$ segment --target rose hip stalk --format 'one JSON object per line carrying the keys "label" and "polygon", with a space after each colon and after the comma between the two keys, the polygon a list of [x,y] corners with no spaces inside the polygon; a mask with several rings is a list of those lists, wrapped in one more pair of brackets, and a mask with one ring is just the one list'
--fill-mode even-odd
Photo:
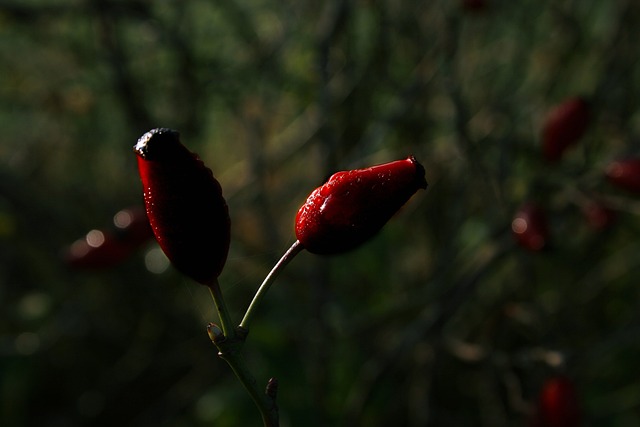
{"label": "rose hip stalk", "polygon": [[144,199],[148,218],[158,243],[176,269],[201,284],[208,286],[217,279],[226,261],[230,239],[230,222],[227,205],[222,195],[221,186],[197,155],[191,152],[180,143],[178,133],[169,129],[154,129],[144,134],[133,148],[137,155],[139,172],[144,190]]}
{"label": "rose hip stalk", "polygon": [[297,214],[295,223],[296,241],[275,266],[263,282],[246,312],[240,327],[246,330],[257,306],[277,275],[291,260],[296,254],[305,249],[312,253],[325,255],[342,253],[357,247],[373,237],[386,223],[411,197],[418,189],[426,189],[427,185],[424,167],[412,156],[404,159],[363,169],[339,172],[331,176],[326,183],[312,192]]}
{"label": "rose hip stalk", "polygon": [[424,168],[413,156],[405,159],[362,169],[339,172],[331,176],[325,184],[313,191],[297,214],[295,229],[297,238],[305,249],[316,254],[337,254],[356,248],[374,236],[399,209],[403,206],[416,191],[427,187]]}

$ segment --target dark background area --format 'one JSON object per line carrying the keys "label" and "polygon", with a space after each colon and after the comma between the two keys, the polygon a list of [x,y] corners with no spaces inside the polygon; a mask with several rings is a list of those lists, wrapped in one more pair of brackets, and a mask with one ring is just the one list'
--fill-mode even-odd
{"label": "dark background area", "polygon": [[[640,82],[640,3],[635,0],[488,0],[483,10],[471,10],[458,1],[300,1],[246,0],[200,1],[30,0],[0,3],[0,426],[251,426],[260,424],[257,410],[206,336],[205,325],[216,320],[208,290],[175,273],[152,240],[115,267],[79,270],[64,263],[64,249],[91,229],[110,229],[115,212],[143,202],[132,146],[140,135],[157,126],[180,130],[184,145],[201,156],[222,184],[232,219],[232,249],[220,282],[233,316],[239,320],[261,280],[294,239],[293,223],[298,206],[331,172],[416,156],[426,167],[429,190],[418,193],[372,242],[349,254],[324,258],[302,253],[284,271],[264,301],[247,342],[246,355],[259,382],[277,376],[282,426],[527,426],[542,381],[560,371],[575,381],[587,426],[640,426],[639,199],[608,184],[602,174],[611,159],[638,154]],[[580,144],[553,166],[541,157],[540,136],[545,115],[555,105],[576,94],[589,98],[592,120]],[[547,211],[552,242],[546,251],[532,252],[515,245],[509,225],[519,205],[534,199]],[[585,200],[602,197],[617,213],[615,223],[604,231],[590,227],[581,210]]]}

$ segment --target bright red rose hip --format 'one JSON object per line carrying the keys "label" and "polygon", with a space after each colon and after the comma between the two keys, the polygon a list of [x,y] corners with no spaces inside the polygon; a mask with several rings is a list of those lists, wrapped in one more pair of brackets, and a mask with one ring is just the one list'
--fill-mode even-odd
{"label": "bright red rose hip", "polygon": [[295,229],[297,238],[305,249],[315,254],[337,254],[354,249],[374,236],[386,223],[411,197],[418,189],[426,189],[427,185],[424,168],[413,156],[405,159],[362,169],[339,172],[331,176],[326,183],[312,192],[297,214]]}
{"label": "bright red rose hip", "polygon": [[145,206],[152,229],[159,244],[176,269],[201,284],[208,285],[218,277],[226,261],[230,239],[230,222],[227,204],[223,197],[221,187],[211,172],[198,157],[181,144],[178,133],[169,129],[154,129],[143,135],[133,148],[137,155],[139,172],[143,185]]}

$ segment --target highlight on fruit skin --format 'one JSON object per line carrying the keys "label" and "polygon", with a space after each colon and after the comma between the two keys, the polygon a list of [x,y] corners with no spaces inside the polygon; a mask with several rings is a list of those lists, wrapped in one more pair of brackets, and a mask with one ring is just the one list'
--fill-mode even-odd
{"label": "highlight on fruit skin", "polygon": [[549,229],[546,214],[542,208],[537,203],[529,201],[525,203],[518,208],[515,214],[511,224],[512,233],[517,243],[521,246],[532,251],[540,251],[546,248],[549,242]]}
{"label": "highlight on fruit skin", "polygon": [[150,224],[157,241],[169,260],[177,270],[203,285],[209,285],[219,276],[226,262],[230,240],[230,221],[227,204],[223,196],[220,184],[198,156],[187,149],[180,141],[178,132],[164,128],[158,128],[145,133],[134,146],[134,151],[137,155],[138,170],[142,182],[145,207]]}
{"label": "highlight on fruit skin", "polygon": [[405,159],[366,168],[339,172],[332,175],[324,184],[313,191],[298,211],[295,224],[296,237],[305,249],[312,253],[326,255],[341,253],[354,249],[372,238],[387,222],[418,190],[427,188],[424,167],[411,155]]}
{"label": "highlight on fruit skin", "polygon": [[640,194],[640,157],[630,157],[613,161],[608,165],[605,171],[605,175],[608,181],[614,186],[632,193]]}
{"label": "highlight on fruit skin", "polygon": [[548,114],[545,120],[542,131],[542,149],[544,157],[551,162],[558,162],[568,149],[576,144],[585,133],[591,120],[591,113],[589,104],[585,98],[581,97],[572,97],[551,109]]}

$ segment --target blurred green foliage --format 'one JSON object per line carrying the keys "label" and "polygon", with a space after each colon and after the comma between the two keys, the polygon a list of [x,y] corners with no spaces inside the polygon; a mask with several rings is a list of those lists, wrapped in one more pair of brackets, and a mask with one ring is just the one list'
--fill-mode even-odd
{"label": "blurred green foliage", "polygon": [[[601,177],[608,160],[638,152],[640,71],[637,43],[640,36],[640,4],[635,0],[488,0],[485,10],[467,11],[459,1],[274,1],[18,0],[0,2],[0,255],[0,426],[259,426],[259,413],[207,338],[205,324],[216,320],[208,292],[165,266],[153,241],[117,267],[83,272],[68,267],[61,256],[64,248],[93,228],[110,228],[113,213],[143,203],[132,147],[138,137],[154,126],[179,129],[184,143],[203,158],[222,183],[232,216],[232,249],[221,283],[234,317],[239,319],[264,275],[294,239],[292,219],[309,192],[332,172],[415,155],[426,167],[429,190],[418,194],[372,243],[342,257],[321,258],[303,253],[289,265],[265,300],[246,345],[247,358],[260,382],[274,376],[280,380],[279,402],[282,426],[526,426],[541,382],[555,371],[566,372],[578,386],[587,426],[635,426],[640,424],[640,314],[636,271],[640,264],[639,199],[611,187]],[[584,139],[556,165],[548,165],[540,156],[540,131],[547,110],[575,94],[590,98],[594,118]],[[552,244],[546,252],[532,253],[514,245],[510,229],[512,214],[522,202],[534,199],[548,211]],[[580,209],[590,198],[602,199],[618,212],[616,224],[605,231],[589,228]]]}

